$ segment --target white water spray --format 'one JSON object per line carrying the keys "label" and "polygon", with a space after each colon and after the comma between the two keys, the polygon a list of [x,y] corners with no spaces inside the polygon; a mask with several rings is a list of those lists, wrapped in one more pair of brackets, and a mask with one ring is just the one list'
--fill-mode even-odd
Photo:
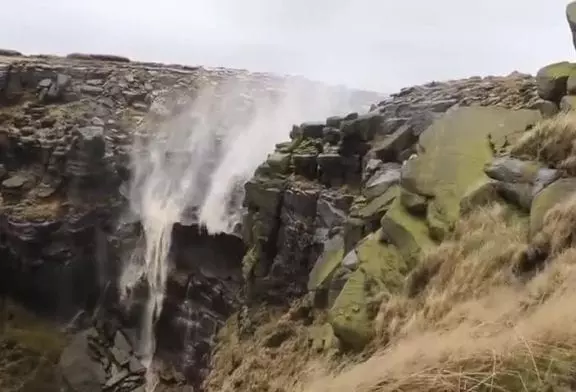
{"label": "white water spray", "polygon": [[120,283],[123,297],[144,279],[149,291],[142,320],[140,350],[147,372],[147,392],[153,391],[157,382],[152,366],[155,350],[154,326],[161,314],[170,262],[169,258],[172,228],[190,208],[196,209],[196,222],[205,226],[210,233],[230,232],[241,216],[242,186],[277,143],[286,140],[292,124],[313,119],[322,119],[330,115],[364,108],[351,106],[348,99],[319,85],[312,89],[309,81],[289,81],[278,91],[252,85],[236,80],[204,89],[198,94],[189,108],[160,126],[154,126],[134,141],[132,158],[133,176],[130,191],[131,208],[140,218],[143,230],[144,249],[136,252],[124,268]]}

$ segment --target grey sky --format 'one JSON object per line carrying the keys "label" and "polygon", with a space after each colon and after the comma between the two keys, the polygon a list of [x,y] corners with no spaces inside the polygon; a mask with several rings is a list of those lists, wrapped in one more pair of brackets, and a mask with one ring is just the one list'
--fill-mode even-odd
{"label": "grey sky", "polygon": [[234,67],[303,75],[315,79],[389,92],[414,83],[476,75],[506,74],[516,69],[532,73],[548,62],[573,59],[576,55],[564,14],[567,0],[176,0],[5,0],[2,6],[3,19],[0,25],[0,47],[16,49],[28,53],[102,52],[120,54],[141,60]]}

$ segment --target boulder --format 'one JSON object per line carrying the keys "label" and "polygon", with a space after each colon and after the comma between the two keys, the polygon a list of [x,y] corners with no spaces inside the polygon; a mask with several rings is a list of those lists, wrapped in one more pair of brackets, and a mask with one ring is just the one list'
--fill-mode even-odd
{"label": "boulder", "polygon": [[425,197],[409,191],[405,189],[401,189],[399,197],[400,197],[401,204],[405,207],[408,212],[414,215],[422,215],[426,213],[427,205],[428,201]]}
{"label": "boulder", "polygon": [[415,263],[418,259],[419,254],[422,250],[434,245],[434,241],[430,237],[429,229],[424,219],[415,216],[409,213],[403,204],[400,198],[396,198],[384,216],[381,221],[381,239],[396,246],[404,258],[411,263]]}
{"label": "boulder", "polygon": [[539,110],[543,118],[548,118],[552,117],[557,114],[558,114],[559,110],[559,106],[554,102],[546,100],[539,99],[529,108]]}
{"label": "boulder", "polygon": [[102,386],[107,382],[107,376],[102,364],[89,356],[90,350],[88,343],[90,337],[98,334],[93,330],[89,330],[80,333],[73,337],[72,341],[64,350],[60,359],[59,366],[64,380],[71,392],[102,392]]}
{"label": "boulder", "polygon": [[320,179],[323,184],[329,187],[337,187],[343,185],[345,180],[344,178],[345,174],[345,165],[343,157],[336,153],[323,153],[318,155],[317,160],[321,174]]}
{"label": "boulder", "polygon": [[476,183],[471,185],[461,198],[460,205],[460,210],[461,214],[467,214],[473,211],[478,207],[485,206],[500,201],[500,196],[498,192],[498,181],[492,180],[488,178],[483,178]]}
{"label": "boulder", "polygon": [[292,162],[294,169],[294,173],[305,177],[309,179],[315,179],[317,176],[317,167],[318,169],[317,160],[317,155],[315,154],[296,153],[292,155]]}
{"label": "boulder", "polygon": [[531,161],[526,161],[515,158],[507,157],[499,157],[487,164],[484,171],[492,179],[509,183],[529,183],[534,182],[541,166],[539,163]]}
{"label": "boulder", "polygon": [[536,78],[537,79],[538,95],[543,99],[555,102],[559,102],[562,97],[567,93],[567,82],[569,77],[575,70],[576,65],[569,62],[557,62],[541,68],[537,73]]}
{"label": "boulder", "polygon": [[541,118],[540,112],[533,110],[511,110],[502,108],[470,106],[454,109],[435,121],[420,137],[421,153],[414,159],[408,160],[402,170],[401,185],[411,192],[430,198],[427,209],[428,226],[439,238],[448,231],[459,215],[461,201],[470,188],[487,177],[483,169],[493,158],[493,150],[490,144],[503,145],[506,138],[522,132]]}
{"label": "boulder", "polygon": [[576,94],[576,72],[571,72],[567,80],[566,87],[567,93],[568,95],[572,95]]}
{"label": "boulder", "polygon": [[300,134],[305,138],[323,138],[323,131],[326,124],[322,122],[305,122],[300,125]]}
{"label": "boulder", "polygon": [[288,172],[290,168],[291,157],[290,154],[280,153],[273,153],[268,157],[266,161],[271,169],[281,174],[284,174]]}
{"label": "boulder", "polygon": [[346,120],[341,123],[341,129],[342,133],[345,138],[358,138],[365,141],[372,140],[377,133],[385,133],[390,131],[383,126],[386,120],[385,116],[382,115],[377,112],[373,112],[362,115],[350,120]]}
{"label": "boulder", "polygon": [[545,188],[535,196],[531,206],[530,215],[530,231],[531,235],[534,235],[541,229],[544,218],[547,212],[556,205],[576,195],[576,178],[563,178],[554,182]]}
{"label": "boulder", "polygon": [[353,200],[353,196],[336,191],[324,190],[319,193],[316,209],[316,218],[314,224],[316,228],[316,240],[321,243],[327,238],[329,232],[332,232],[336,229],[343,227],[348,211]]}
{"label": "boulder", "polygon": [[368,343],[373,336],[373,328],[372,323],[377,311],[379,303],[375,295],[382,292],[392,293],[397,292],[402,288],[404,277],[409,269],[403,258],[395,247],[380,242],[381,233],[375,232],[363,239],[356,248],[357,263],[358,267],[349,276],[329,311],[329,321],[335,333],[345,348],[360,350]]}
{"label": "boulder", "polygon": [[333,127],[324,127],[323,132],[323,142],[332,145],[336,145],[341,141],[342,137],[342,133],[339,128]]}
{"label": "boulder", "polygon": [[317,290],[327,283],[334,272],[340,264],[344,256],[343,251],[343,238],[341,235],[337,235],[328,240],[324,245],[324,250],[317,260],[309,275],[308,285],[307,286],[309,291]]}
{"label": "boulder", "polygon": [[368,179],[363,190],[363,194],[366,198],[371,199],[379,196],[385,193],[391,186],[398,184],[400,181],[400,165],[392,163],[381,165],[381,168]]}
{"label": "boulder", "polygon": [[559,105],[561,111],[570,111],[575,109],[576,107],[576,96],[574,95],[566,95],[561,98]]}
{"label": "boulder", "polygon": [[398,185],[393,185],[380,195],[359,206],[350,212],[350,216],[362,220],[363,224],[363,234],[375,231],[380,227],[380,221],[384,215],[388,210],[395,199],[400,193],[400,189]]}

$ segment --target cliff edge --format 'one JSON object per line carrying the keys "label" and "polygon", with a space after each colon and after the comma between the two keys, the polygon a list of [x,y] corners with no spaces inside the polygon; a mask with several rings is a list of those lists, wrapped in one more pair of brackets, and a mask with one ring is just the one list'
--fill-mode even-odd
{"label": "cliff edge", "polygon": [[[208,391],[457,391],[473,389],[528,390],[563,390],[571,385],[575,349],[574,318],[568,307],[573,298],[573,226],[576,184],[574,154],[576,119],[574,112],[574,63],[562,62],[543,67],[535,77],[514,73],[506,77],[473,78],[406,88],[383,101],[366,114],[331,117],[320,123],[305,123],[293,128],[290,142],[279,144],[246,185],[244,238],[248,251],[243,260],[246,304],[221,330],[206,385]],[[575,24],[574,3],[567,6],[567,17],[573,32]]]}

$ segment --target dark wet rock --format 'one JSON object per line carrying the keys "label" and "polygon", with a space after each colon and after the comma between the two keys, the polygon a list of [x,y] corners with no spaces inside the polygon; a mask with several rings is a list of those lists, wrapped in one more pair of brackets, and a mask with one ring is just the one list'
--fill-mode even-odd
{"label": "dark wet rock", "polygon": [[70,59],[89,60],[107,61],[114,62],[129,63],[130,59],[126,57],[116,55],[104,54],[94,54],[76,53],[72,53],[65,56]]}
{"label": "dark wet rock", "polygon": [[341,130],[344,136],[347,137],[358,138],[365,141],[372,140],[377,133],[384,133],[389,132],[389,128],[384,126],[384,122],[386,121],[385,117],[377,113],[368,113],[353,119],[347,119],[341,123]]}
{"label": "dark wet rock", "polygon": [[317,204],[316,213],[316,228],[328,231],[343,225],[348,211],[351,205],[353,198],[353,196],[334,191],[325,190],[320,193]]}
{"label": "dark wet rock", "polygon": [[292,161],[294,168],[294,173],[305,177],[309,179],[316,179],[318,172],[317,155],[313,154],[292,154]]}
{"label": "dark wet rock", "polygon": [[538,85],[538,94],[542,99],[558,103],[562,97],[567,93],[567,81],[571,73],[575,71],[575,65],[568,62],[559,62],[544,67],[539,70],[536,76]]}
{"label": "dark wet rock", "polygon": [[342,133],[338,128],[334,127],[324,127],[323,130],[323,142],[331,145],[335,145],[339,143],[341,141],[342,137]]}
{"label": "dark wet rock", "polygon": [[8,49],[4,49],[0,48],[0,56],[15,57],[19,56],[23,56],[23,54],[22,53],[15,50]]}
{"label": "dark wet rock", "polygon": [[305,138],[323,138],[323,130],[326,124],[322,122],[305,122],[300,125],[300,134]]}
{"label": "dark wet rock", "polygon": [[330,187],[338,187],[344,183],[344,177],[345,167],[342,156],[336,153],[324,153],[318,155],[317,159],[319,168],[321,172],[321,182],[326,185]]}

